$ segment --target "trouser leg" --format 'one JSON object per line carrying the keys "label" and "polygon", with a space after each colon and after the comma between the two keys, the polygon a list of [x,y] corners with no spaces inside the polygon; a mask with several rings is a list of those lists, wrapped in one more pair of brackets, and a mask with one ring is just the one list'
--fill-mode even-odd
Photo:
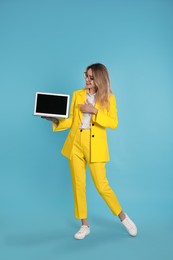
{"label": "trouser leg", "polygon": [[122,210],[121,206],[114,192],[109,185],[106,175],[106,163],[104,162],[97,162],[91,163],[91,146],[90,141],[91,143],[90,136],[90,132],[84,132],[83,140],[84,154],[86,160],[89,166],[90,172],[94,183],[98,191],[107,204],[115,216],[119,215]]}
{"label": "trouser leg", "polygon": [[86,161],[83,154],[81,145],[80,140],[81,134],[79,133],[76,137],[73,148],[73,151],[71,159],[69,161],[70,168],[72,180],[73,189],[74,197],[74,205],[75,217],[79,219],[86,219],[87,217],[87,210],[86,191]]}
{"label": "trouser leg", "polygon": [[87,211],[86,192],[86,179],[85,166],[85,162],[84,162],[75,156],[73,156],[73,157],[69,162],[71,172],[73,189],[74,197],[74,203],[75,217],[79,219],[83,219],[87,218]]}
{"label": "trouser leg", "polygon": [[106,172],[105,163],[90,163],[89,166],[92,178],[95,185],[98,191],[107,204],[114,215],[119,215],[122,210],[121,206],[115,194],[109,185],[109,183],[106,177]]}

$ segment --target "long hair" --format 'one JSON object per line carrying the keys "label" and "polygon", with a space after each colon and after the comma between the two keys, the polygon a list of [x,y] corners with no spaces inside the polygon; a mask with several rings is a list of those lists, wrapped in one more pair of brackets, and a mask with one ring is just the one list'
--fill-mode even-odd
{"label": "long hair", "polygon": [[91,69],[93,74],[94,80],[94,82],[97,88],[97,94],[96,99],[98,102],[101,108],[109,108],[109,97],[112,92],[110,84],[110,80],[108,71],[106,67],[103,64],[99,63],[95,63],[97,64],[92,64],[87,67],[86,70],[87,72],[90,68]]}

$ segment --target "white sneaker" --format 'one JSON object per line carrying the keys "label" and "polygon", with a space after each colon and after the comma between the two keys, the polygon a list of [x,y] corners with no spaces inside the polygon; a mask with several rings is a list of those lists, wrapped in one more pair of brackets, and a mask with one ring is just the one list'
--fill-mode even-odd
{"label": "white sneaker", "polygon": [[133,221],[126,215],[128,214],[125,214],[126,217],[125,218],[121,223],[123,224],[128,232],[131,236],[136,236],[137,234],[137,228]]}
{"label": "white sneaker", "polygon": [[75,239],[84,239],[86,235],[87,236],[89,233],[90,235],[90,228],[86,225],[82,225],[80,229],[74,236]]}

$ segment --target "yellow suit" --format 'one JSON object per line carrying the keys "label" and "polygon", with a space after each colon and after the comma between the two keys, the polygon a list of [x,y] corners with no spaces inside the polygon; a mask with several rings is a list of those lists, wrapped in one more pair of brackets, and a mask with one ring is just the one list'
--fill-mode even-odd
{"label": "yellow suit", "polygon": [[85,104],[87,93],[84,89],[73,92],[72,102],[70,110],[70,115],[68,119],[59,120],[59,125],[53,124],[53,131],[59,131],[71,128],[62,150],[62,154],[68,158],[71,171],[74,195],[75,217],[79,219],[86,219],[87,217],[86,185],[86,164],[88,164],[92,178],[97,189],[113,213],[115,215],[119,215],[122,209],[116,196],[110,186],[106,177],[106,171],[105,162],[109,160],[109,155],[106,132],[107,127],[114,129],[118,124],[116,102],[113,93],[110,97],[110,104],[109,109],[100,109],[98,104],[96,103],[95,107],[99,110],[97,114],[92,116],[91,125],[91,129],[84,130],[80,130],[80,126],[82,118],[82,113],[80,110],[79,104]]}
{"label": "yellow suit", "polygon": [[[106,132],[106,128],[111,128],[113,129],[117,127],[118,123],[117,111],[116,106],[116,101],[113,93],[110,97],[110,110],[105,109],[101,110],[97,102],[95,106],[98,110],[98,114],[92,116],[91,125],[91,162],[104,162],[109,161],[110,158],[109,155]],[[62,150],[62,154],[69,159],[71,158],[72,149],[76,133],[81,123],[82,117],[82,113],[79,108],[78,104],[83,104],[86,99],[86,90],[82,89],[74,92],[71,105],[69,118],[67,119],[60,120],[58,127],[53,123],[53,131],[58,131],[67,129],[71,128]]]}

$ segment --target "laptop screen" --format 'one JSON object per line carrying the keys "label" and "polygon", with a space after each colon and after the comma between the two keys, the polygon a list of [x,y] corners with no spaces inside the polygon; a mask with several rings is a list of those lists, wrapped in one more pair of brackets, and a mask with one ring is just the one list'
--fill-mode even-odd
{"label": "laptop screen", "polygon": [[68,117],[69,99],[69,95],[62,94],[48,93],[41,92],[37,92],[36,94],[35,101],[34,115],[44,116],[57,117],[67,118]]}

